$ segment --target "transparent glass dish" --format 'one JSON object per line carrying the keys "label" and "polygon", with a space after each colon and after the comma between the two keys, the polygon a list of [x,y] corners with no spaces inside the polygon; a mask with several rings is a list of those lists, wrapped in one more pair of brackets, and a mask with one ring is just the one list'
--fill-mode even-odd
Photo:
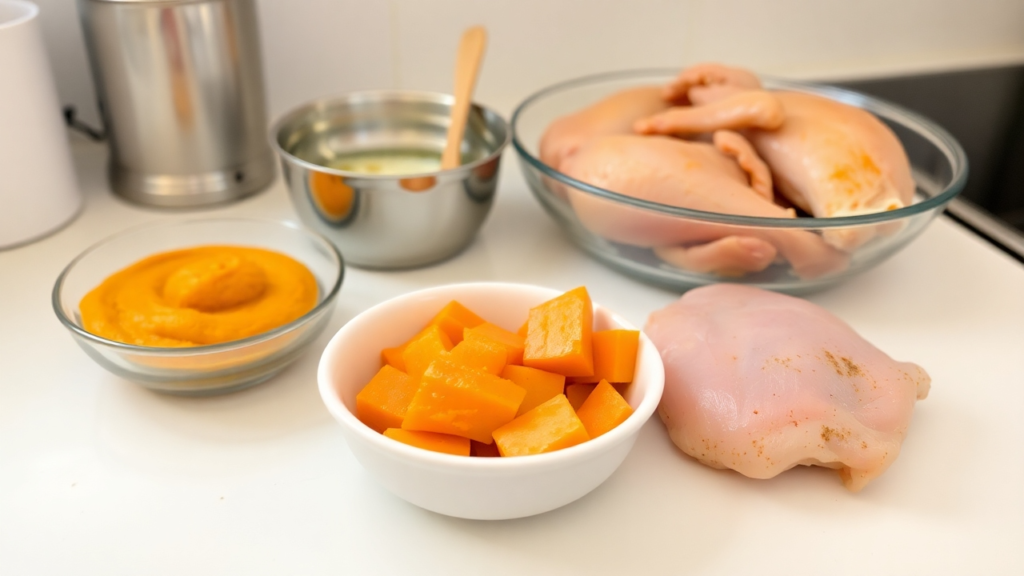
{"label": "transparent glass dish", "polygon": [[[326,326],[343,278],[344,266],[341,255],[331,243],[321,236],[291,223],[240,219],[208,219],[142,226],[117,234],[89,248],[70,263],[56,280],[52,300],[57,317],[71,333],[77,343],[93,360],[112,373],[159,392],[182,395],[206,395],[230,392],[258,384],[271,378],[299,356],[303,350]],[[315,276],[319,291],[317,304],[302,317],[270,331],[243,339],[219,344],[182,348],[137,346],[114,341],[87,332],[82,326],[79,304],[84,296],[110,275],[152,254],[202,245],[234,245],[269,249],[285,254],[304,264]]]}
{"label": "transparent glass dish", "polygon": [[[539,161],[538,145],[545,130],[555,119],[582,109],[618,91],[645,85],[663,85],[676,76],[679,71],[659,69],[630,71],[590,76],[560,83],[537,92],[519,105],[512,117],[513,143],[528,185],[541,204],[577,245],[610,267],[638,279],[678,291],[725,280],[790,293],[805,293],[831,286],[882,262],[916,238],[962,189],[967,178],[967,159],[961,147],[949,133],[924,117],[884,101],[850,91],[824,86],[770,79],[764,82],[768,89],[797,91],[815,94],[868,110],[891,128],[903,144],[909,158],[916,187],[914,204],[886,212],[834,218],[767,218],[706,212],[642,200],[576,180]],[[646,230],[713,225],[721,236],[789,237],[817,242],[832,235],[867,235],[873,238],[843,256],[842,266],[821,265],[822,270],[807,272],[813,262],[798,270],[787,261],[778,260],[763,271],[739,277],[700,273],[672,266],[656,256],[644,236]],[[609,207],[614,205],[616,217],[595,225],[595,212],[611,213]]]}

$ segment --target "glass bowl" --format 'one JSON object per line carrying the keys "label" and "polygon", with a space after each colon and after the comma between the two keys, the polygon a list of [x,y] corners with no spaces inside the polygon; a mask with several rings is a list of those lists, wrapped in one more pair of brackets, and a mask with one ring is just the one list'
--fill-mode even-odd
{"label": "glass bowl", "polygon": [[[578,181],[539,161],[538,147],[543,133],[554,119],[580,110],[616,92],[637,86],[665,84],[677,75],[678,70],[653,69],[601,74],[563,82],[536,92],[517,107],[512,118],[513,144],[529,187],[541,204],[577,245],[606,265],[630,276],[671,289],[683,290],[724,280],[790,293],[805,293],[831,286],[882,262],[917,237],[962,189],[967,178],[967,159],[961,147],[950,134],[924,117],[889,103],[854,92],[830,87],[772,79],[764,80],[765,88],[811,93],[861,108],[873,113],[897,135],[908,154],[916,187],[914,203],[903,208],[880,213],[834,218],[768,218],[705,212],[638,199]],[[830,235],[869,234],[874,237],[846,255],[846,265],[827,272],[798,275],[788,261],[776,261],[765,270],[739,277],[700,273],[677,268],[659,259],[640,237],[646,229],[709,225],[728,229],[731,234],[788,237],[817,242]],[[598,228],[591,217],[586,225],[577,212],[597,207],[607,214],[609,205],[616,206],[616,219]],[[623,232],[610,239],[608,231],[619,227]],[[590,228],[603,230],[603,236]]]}
{"label": "glass bowl", "polygon": [[[119,233],[89,248],[71,262],[59,276],[53,290],[52,301],[57,317],[71,333],[77,344],[94,360],[108,371],[155,391],[181,395],[206,395],[230,392],[258,384],[269,379],[298,357],[303,350],[326,326],[343,278],[344,266],[341,254],[327,239],[291,223],[241,219],[207,219],[143,226]],[[215,244],[265,248],[285,254],[301,262],[313,273],[318,285],[318,300],[313,309],[294,321],[264,333],[238,340],[219,344],[181,348],[137,346],[110,340],[87,332],[82,326],[79,304],[83,297],[110,275],[152,254],[190,247]]]}

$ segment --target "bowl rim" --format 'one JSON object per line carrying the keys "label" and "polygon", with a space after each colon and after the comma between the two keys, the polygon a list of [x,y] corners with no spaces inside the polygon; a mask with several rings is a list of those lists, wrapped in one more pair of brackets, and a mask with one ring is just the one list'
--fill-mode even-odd
{"label": "bowl rim", "polygon": [[626,329],[640,330],[641,341],[655,353],[651,356],[657,359],[653,383],[629,417],[609,432],[580,444],[553,452],[524,456],[501,458],[477,458],[447,454],[414,447],[388,438],[363,424],[345,404],[334,390],[328,369],[331,362],[329,355],[348,332],[354,332],[376,315],[400,303],[450,292],[454,288],[486,289],[493,288],[537,291],[556,296],[564,291],[539,285],[505,282],[470,282],[441,285],[406,293],[386,300],[362,312],[350,320],[336,332],[323,351],[317,370],[318,387],[322,400],[334,418],[351,433],[380,451],[422,466],[442,466],[477,472],[523,471],[562,465],[595,458],[638,433],[654,413],[661,399],[664,388],[664,367],[657,349],[644,332],[608,308],[592,301],[595,310],[606,310],[614,320]]}
{"label": "bowl rim", "polygon": [[679,73],[679,68],[646,68],[614,71],[583,76],[553,84],[534,92],[516,107],[511,118],[512,143],[520,158],[550,178],[596,196],[642,209],[669,215],[717,223],[775,228],[819,229],[882,223],[920,214],[943,206],[959,194],[966,183],[968,172],[968,160],[962,147],[948,131],[920,114],[884,100],[842,88],[813,83],[786,80],[759,74],[768,89],[782,89],[818,95],[858,107],[876,115],[881,114],[914,130],[931,142],[949,159],[953,173],[950,183],[938,194],[923,201],[895,210],[850,216],[823,218],[810,217],[788,218],[774,218],[724,214],[679,207],[636,198],[579,181],[547,165],[528,151],[521,141],[518,126],[523,112],[533,104],[547,96],[566,90],[607,81],[657,76],[674,77]]}
{"label": "bowl rim", "polygon": [[[254,218],[228,217],[224,218],[196,218],[176,221],[140,224],[121,231],[97,241],[74,258],[62,271],[55,282],[51,297],[51,303],[60,322],[75,335],[91,342],[117,349],[123,352],[161,356],[195,355],[220,352],[240,348],[270,340],[299,327],[317,316],[325,309],[332,304],[340,290],[345,273],[344,259],[337,247],[322,235],[290,221]],[[306,235],[326,248],[337,259],[338,273],[326,294],[314,307],[298,318],[288,323],[262,333],[236,340],[208,345],[185,347],[171,347],[143,346],[111,340],[89,332],[66,316],[61,303],[61,293],[67,276],[82,259],[116,240],[155,228],[167,228],[199,224],[240,223],[279,226],[291,229]]]}
{"label": "bowl rim", "polygon": [[348,180],[401,180],[420,177],[453,175],[472,170],[499,157],[512,140],[511,124],[500,114],[493,109],[474,101],[470,104],[500,121],[505,133],[503,139],[490,154],[474,161],[451,169],[394,175],[361,173],[332,168],[301,159],[283,148],[278,139],[285,126],[310,110],[327,107],[333,104],[372,99],[378,99],[405,102],[419,102],[424,101],[452,105],[455,96],[445,93],[419,90],[379,89],[344,92],[340,94],[323,96],[296,106],[285,113],[274,122],[269,132],[270,145],[282,159],[311,171],[320,172],[344,177]]}

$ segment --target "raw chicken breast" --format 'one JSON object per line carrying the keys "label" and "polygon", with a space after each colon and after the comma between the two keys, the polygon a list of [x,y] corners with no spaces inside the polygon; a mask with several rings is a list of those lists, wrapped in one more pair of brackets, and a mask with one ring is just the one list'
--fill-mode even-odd
{"label": "raw chicken breast", "polygon": [[[734,150],[737,141],[718,132],[713,145],[659,136],[612,135],[590,140],[562,162],[560,169],[572,178],[629,196],[664,204],[717,213],[793,219],[794,213],[771,202],[770,175],[760,162],[764,174],[757,177],[750,158],[742,152],[728,153],[721,149]],[[734,236],[760,238],[758,245],[772,244],[801,278],[813,278],[844,269],[847,264],[846,256],[825,243],[821,237],[806,230],[733,226],[685,219],[631,207],[572,188],[568,196],[575,213],[587,229],[609,240],[641,247],[690,247]],[[722,272],[738,261],[716,250],[709,269]],[[661,253],[671,262],[682,262],[666,253]],[[763,258],[753,257],[739,260],[759,261]],[[751,177],[744,170],[744,166],[751,166]],[[770,265],[773,254],[763,265]],[[758,269],[739,267],[747,271]]]}
{"label": "raw chicken breast", "polygon": [[912,417],[915,402],[928,394],[931,378],[916,364],[894,361],[824,309],[800,299],[745,286],[720,284],[694,289],[674,303],[651,315],[644,330],[661,352],[666,371],[665,392],[658,411],[674,442],[683,452],[714,468],[730,468],[752,478],[767,479],[797,465],[818,465],[837,469],[846,487],[855,493],[887,469],[898,455]]}
{"label": "raw chicken breast", "polygon": [[572,155],[588,141],[601,136],[632,133],[632,124],[639,119],[665,110],[670,106],[662,97],[663,89],[656,86],[634,88],[616,93],[580,111],[560,118],[551,123],[543,135],[539,145],[540,160],[555,169],[561,170],[561,163]]}

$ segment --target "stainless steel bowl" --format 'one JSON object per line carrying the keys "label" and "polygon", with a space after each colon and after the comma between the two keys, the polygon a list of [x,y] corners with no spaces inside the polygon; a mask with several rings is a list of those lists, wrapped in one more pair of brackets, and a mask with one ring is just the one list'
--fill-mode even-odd
{"label": "stainless steel bowl", "polygon": [[495,111],[473,104],[462,145],[462,166],[449,170],[397,175],[374,175],[328,167],[352,155],[371,152],[439,155],[444,147],[453,96],[443,94],[405,91],[371,91],[352,93],[309,103],[287,114],[272,128],[272,144],[281,158],[285,179],[297,212],[304,223],[329,238],[342,251],[348,264],[369,268],[401,268],[425,265],[453,256],[470,243],[490,209],[496,188],[501,153],[511,137],[507,123]]}

